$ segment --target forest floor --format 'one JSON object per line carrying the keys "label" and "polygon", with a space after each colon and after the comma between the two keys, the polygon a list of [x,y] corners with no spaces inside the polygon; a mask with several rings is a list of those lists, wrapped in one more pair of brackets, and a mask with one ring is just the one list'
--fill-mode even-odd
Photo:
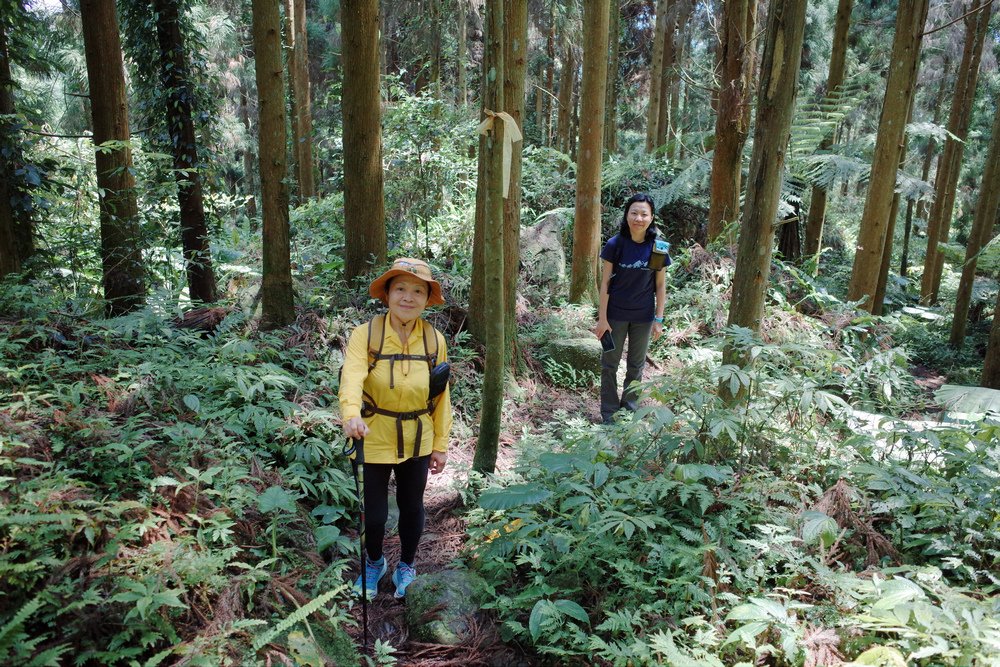
{"label": "forest floor", "polygon": [[[399,665],[427,667],[463,667],[469,665],[489,665],[499,667],[536,665],[535,658],[520,647],[503,644],[489,617],[482,618],[483,625],[475,629],[473,639],[457,647],[425,643],[412,638],[405,615],[405,600],[395,600],[391,593],[392,585],[383,581],[379,594],[369,607],[369,645],[378,639],[393,645]],[[465,520],[461,516],[462,500],[457,488],[465,485],[467,472],[471,468],[476,442],[475,437],[469,437],[452,444],[448,465],[442,473],[429,478],[425,499],[427,523],[418,554],[418,576],[453,568],[461,557],[467,536]],[[581,414],[594,424],[600,420],[597,389],[590,389],[582,406],[580,390],[530,384],[521,386],[527,400],[511,402],[511,412],[507,414],[498,451],[497,470],[509,469],[516,464],[517,451],[514,433],[519,433],[525,424],[534,429],[554,421],[556,413]],[[399,537],[394,533],[386,537],[384,549],[391,568],[399,559]],[[363,645],[362,608],[356,604],[351,612],[358,625],[347,630],[359,647]],[[536,389],[544,389],[540,395]]]}

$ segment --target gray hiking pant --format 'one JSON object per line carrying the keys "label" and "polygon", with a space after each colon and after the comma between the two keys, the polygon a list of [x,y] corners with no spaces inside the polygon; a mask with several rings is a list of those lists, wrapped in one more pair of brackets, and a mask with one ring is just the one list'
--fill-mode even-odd
{"label": "gray hiking pant", "polygon": [[[609,352],[603,352],[601,360],[601,416],[604,423],[609,423],[614,413],[623,408],[633,411],[637,409],[638,393],[632,384],[641,380],[650,339],[652,322],[633,322],[609,320],[616,349]],[[617,374],[623,352],[626,335],[628,339],[628,354],[626,360],[626,373],[624,383],[625,392],[619,397]]]}

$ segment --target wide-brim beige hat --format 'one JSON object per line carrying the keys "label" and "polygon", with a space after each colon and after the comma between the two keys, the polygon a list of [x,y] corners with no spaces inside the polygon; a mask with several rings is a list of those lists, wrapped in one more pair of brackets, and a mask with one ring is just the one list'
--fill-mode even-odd
{"label": "wide-brim beige hat", "polygon": [[390,268],[371,283],[369,289],[370,295],[383,301],[383,303],[388,303],[387,284],[393,277],[401,275],[414,276],[426,282],[429,288],[427,306],[441,305],[445,303],[440,284],[434,279],[429,265],[422,260],[413,258],[400,258],[395,260]]}

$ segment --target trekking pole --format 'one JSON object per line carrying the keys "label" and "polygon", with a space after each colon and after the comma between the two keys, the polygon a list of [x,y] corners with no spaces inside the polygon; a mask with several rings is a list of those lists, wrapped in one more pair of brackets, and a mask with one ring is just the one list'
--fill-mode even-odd
{"label": "trekking pole", "polygon": [[363,640],[363,652],[367,653],[368,642],[369,638],[368,621],[367,578],[366,576],[367,566],[365,517],[364,487],[364,438],[348,439],[348,444],[345,444],[344,455],[356,454],[352,466],[354,474],[359,505],[359,544],[362,590]]}

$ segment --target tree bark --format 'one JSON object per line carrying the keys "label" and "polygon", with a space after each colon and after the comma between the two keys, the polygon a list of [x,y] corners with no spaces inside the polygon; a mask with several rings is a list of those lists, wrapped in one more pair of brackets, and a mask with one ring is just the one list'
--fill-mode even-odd
{"label": "tree bark", "polygon": [[980,380],[980,385],[987,388],[1000,389],[1000,293],[995,307],[991,331],[985,356],[983,369]]}
{"label": "tree bark", "polygon": [[287,152],[286,119],[280,19],[278,0],[252,0],[252,23],[256,80],[259,100],[258,111],[259,153],[263,226],[263,274],[261,290],[262,324],[263,328],[275,328],[290,324],[295,318],[290,262],[289,218],[289,195],[285,180],[287,176]]}
{"label": "tree bark", "polygon": [[[504,129],[499,119],[495,119],[492,130],[485,139],[485,150],[480,152],[479,161],[485,167],[480,171],[484,178],[477,185],[485,190],[485,199],[483,272],[486,291],[499,298],[486,299],[484,306],[485,357],[482,407],[479,433],[472,467],[479,472],[491,472],[495,471],[503,400],[505,323],[504,290],[504,216],[502,192],[503,164],[502,146]],[[486,110],[505,109],[504,90],[505,69],[504,54],[504,2],[487,2],[486,7],[487,18],[482,101]],[[487,59],[491,65],[486,68]]]}
{"label": "tree bark", "polygon": [[[805,22],[806,0],[774,0],[770,5],[757,108],[757,116],[743,219],[741,227],[728,323],[759,331],[763,314],[764,297],[768,280],[774,235],[774,226],[797,89]],[[745,365],[747,360],[736,350],[727,345],[723,355],[723,363]],[[730,392],[726,382],[720,385],[720,396],[730,401],[738,397]]]}
{"label": "tree bark", "polygon": [[[505,331],[504,352],[504,368],[515,368],[516,350],[516,305],[520,260],[519,254],[521,194],[521,158],[523,142],[518,142],[512,145],[509,193],[507,198],[503,200],[503,235],[504,271],[503,288]],[[513,117],[523,135],[524,131],[526,66],[528,54],[528,25],[527,0],[504,0],[504,110]]]}
{"label": "tree bark", "polygon": [[662,87],[661,82],[663,75],[663,55],[667,30],[667,18],[676,0],[656,0],[656,15],[654,27],[654,39],[651,57],[651,64],[649,84],[649,103],[647,108],[646,145],[646,152],[652,152],[656,147],[656,143],[660,113]]}
{"label": "tree bark", "polygon": [[554,12],[555,0],[550,0],[549,29],[546,39],[546,53],[547,57],[546,68],[546,88],[549,94],[544,101],[544,137],[543,144],[550,147],[554,145],[552,127],[552,97],[555,93],[555,66],[556,62],[555,39],[555,19]]}
{"label": "tree bark", "polygon": [[314,173],[312,138],[311,89],[308,65],[308,37],[306,27],[306,11],[305,0],[285,0],[289,54],[288,63],[292,103],[293,152],[296,178],[299,188],[299,201],[305,201],[316,196]]}
{"label": "tree bark", "polygon": [[[11,202],[16,190],[14,178],[19,150],[19,142],[14,124],[8,120],[1,120],[0,125],[0,278],[8,274],[21,271],[23,258],[17,242],[17,230],[20,216],[16,214]],[[13,94],[14,84],[11,73],[6,36],[6,23],[0,20],[0,115],[11,116],[15,113]]]}
{"label": "tree bark", "polygon": [[[952,81],[950,77],[950,58],[945,54],[942,67],[940,84],[933,105],[933,121],[935,125],[939,124],[943,100],[947,85]],[[906,219],[900,268],[900,275],[906,278],[908,271],[908,260],[910,240],[912,232],[912,222],[913,204],[911,200],[907,207]],[[925,151],[921,175],[922,181],[928,181],[936,143],[933,138],[928,141]],[[916,204],[916,217],[924,220],[927,211],[926,200],[922,199]]]}
{"label": "tree bark", "polygon": [[[839,0],[835,22],[828,78],[826,86],[826,98],[832,103],[838,100],[844,80],[847,45],[851,14],[853,9],[854,0]],[[806,258],[814,257],[814,275],[818,272],[827,200],[827,190],[813,185],[805,234],[804,253]],[[836,130],[835,127],[821,142],[818,148],[818,152],[825,152],[831,148]]]}
{"label": "tree bark", "polygon": [[572,267],[569,300],[575,303],[597,303],[597,266],[601,226],[601,174],[607,77],[607,49],[609,10],[609,0],[590,0],[584,5],[583,22],[584,65],[581,93],[580,141],[578,155]]}
{"label": "tree bark", "polygon": [[573,46],[567,41],[564,50],[560,80],[558,99],[557,130],[558,137],[557,142],[557,149],[569,155],[571,151],[570,128],[572,122],[573,100],[573,92],[576,76],[576,64]]}
{"label": "tree bark", "polygon": [[748,94],[745,57],[752,34],[747,34],[748,17],[752,15],[748,0],[725,0],[722,19],[722,40],[719,46],[720,85],[716,118],[715,145],[712,165],[707,235],[709,242],[721,234],[726,225],[736,221],[738,216],[741,179],[742,153],[748,134],[749,124],[743,108],[750,103]]}
{"label": "tree bark", "polygon": [[990,0],[973,0],[972,9],[983,8],[965,17],[966,36],[948,123],[948,130],[953,136],[946,138],[938,166],[935,182],[935,196],[928,221],[927,246],[921,283],[921,303],[928,305],[937,302],[940,280],[943,267],[943,257],[937,245],[947,243],[950,225],[975,94],[982,54],[990,16]]}
{"label": "tree bark", "polygon": [[850,300],[864,300],[863,307],[872,311],[893,196],[901,148],[904,140],[906,122],[916,79],[923,30],[928,8],[928,0],[900,0],[890,66],[875,148],[867,197],[861,221],[857,248],[848,293]]}
{"label": "tree bark", "polygon": [[457,46],[456,81],[457,102],[461,106],[467,105],[468,101],[468,91],[466,71],[467,49],[467,19],[466,0],[457,0],[456,7],[458,17]]}
{"label": "tree bark", "polygon": [[604,147],[606,153],[611,154],[618,151],[617,133],[617,116],[619,71],[619,50],[621,19],[621,0],[611,0],[610,5],[609,28],[609,57],[607,90],[605,108],[606,113]]}
{"label": "tree bark", "polygon": [[379,8],[377,0],[344,0],[342,7],[343,60],[344,76],[342,99],[344,133],[345,259],[345,276],[349,281],[368,272],[373,264],[380,265],[386,261],[386,235],[384,213],[381,132],[381,115],[378,61],[378,24]]}
{"label": "tree bark", "polygon": [[[971,300],[979,253],[991,238],[993,227],[1000,209],[1000,114],[995,114],[989,148],[985,164],[972,227],[969,236],[950,334],[950,345],[957,350],[962,346],[966,333],[969,307]],[[994,328],[1000,317],[1000,309],[994,312]]]}
{"label": "tree bark", "polygon": [[140,247],[140,235],[131,150],[125,80],[118,22],[114,0],[82,0],[80,4],[93,122],[93,139],[96,149],[96,167],[99,198],[103,286],[106,303],[105,311],[108,316],[117,316],[138,308],[143,304],[145,292],[144,268]]}
{"label": "tree bark", "polygon": [[179,23],[179,8],[176,0],[153,0],[160,57],[161,81],[167,97],[166,113],[173,157],[174,174],[178,190],[180,228],[189,292],[191,300],[208,303],[217,300],[217,288],[213,268],[203,198],[203,191],[193,116],[193,94],[184,42]]}

